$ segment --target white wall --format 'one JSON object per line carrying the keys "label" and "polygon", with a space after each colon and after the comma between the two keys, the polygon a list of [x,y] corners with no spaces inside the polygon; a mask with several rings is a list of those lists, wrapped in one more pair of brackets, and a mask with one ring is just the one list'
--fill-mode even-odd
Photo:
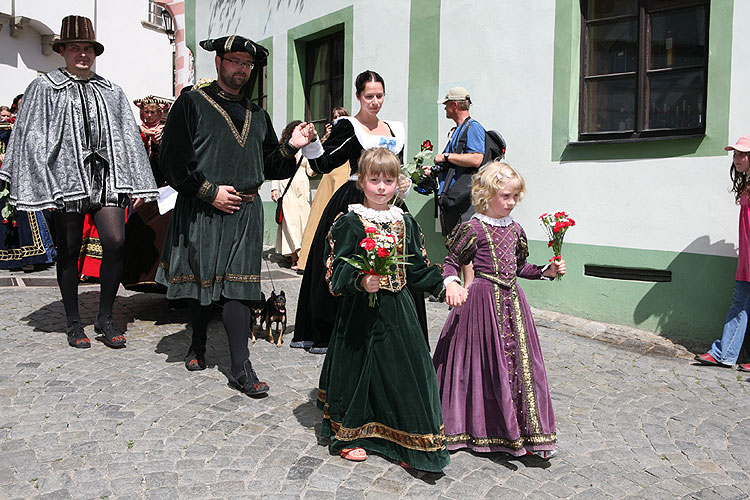
{"label": "white wall", "polygon": [[[298,1],[269,3],[263,0],[249,0],[244,7],[214,0],[209,2],[198,2],[196,6],[197,30],[196,41],[238,33],[257,41],[273,36],[273,123],[278,132],[287,122],[287,34],[288,30],[351,5],[355,3],[353,18],[353,77],[363,70],[370,69],[379,72],[385,80],[387,97],[381,114],[383,118],[406,122],[407,108],[409,17],[409,0],[389,1],[386,19],[383,4],[376,2],[353,2],[349,0],[328,0],[324,2],[304,2]],[[198,47],[196,57],[196,78],[215,78],[214,53],[210,53]],[[354,97],[352,102],[343,104],[354,114],[360,108]],[[351,86],[353,95],[354,81],[344,83]]]}
{"label": "white wall", "polygon": [[[150,94],[171,97],[173,85],[172,47],[165,35],[144,28],[140,22],[147,19],[148,4],[146,0],[116,2],[109,0],[49,0],[15,1],[15,16],[24,16],[42,23],[58,34],[63,16],[74,14],[89,17],[93,21],[98,41],[104,45],[105,51],[96,61],[94,68],[97,73],[122,87],[127,97],[131,100]],[[42,57],[39,35],[29,27],[24,28],[20,37],[11,39],[7,24],[0,31],[0,76],[4,84],[0,88],[0,103],[9,105],[14,96],[22,92],[39,71],[47,72],[65,63],[57,53]],[[10,0],[4,0],[0,5],[0,12],[10,14]],[[137,116],[137,108],[132,108]]]}

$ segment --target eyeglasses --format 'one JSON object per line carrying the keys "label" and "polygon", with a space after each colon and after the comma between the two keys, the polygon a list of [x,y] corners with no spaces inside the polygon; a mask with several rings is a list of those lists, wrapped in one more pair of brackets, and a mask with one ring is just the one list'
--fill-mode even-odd
{"label": "eyeglasses", "polygon": [[222,60],[224,60],[236,66],[240,66],[247,69],[252,70],[254,67],[254,63],[250,62],[246,62],[240,61],[235,60],[222,57]]}

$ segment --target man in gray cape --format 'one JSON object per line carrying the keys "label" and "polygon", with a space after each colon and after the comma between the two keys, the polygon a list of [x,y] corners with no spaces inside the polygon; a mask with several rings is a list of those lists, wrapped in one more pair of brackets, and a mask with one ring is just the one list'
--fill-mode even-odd
{"label": "man in gray cape", "polygon": [[238,34],[199,42],[205,50],[214,51],[218,78],[209,85],[183,93],[172,106],[163,134],[160,156],[160,169],[170,185],[179,192],[164,245],[157,281],[168,286],[168,299],[189,299],[193,343],[185,359],[186,368],[191,371],[205,369],[207,328],[215,302],[223,305],[223,320],[229,343],[231,366],[228,376],[231,386],[253,397],[268,392],[268,384],[259,380],[249,359],[250,301],[260,299],[260,275],[263,234],[263,208],[257,192],[264,179],[283,179],[291,177],[297,169],[294,153],[314,136],[307,124],[298,124],[288,142],[280,145],[267,112],[248,100],[242,92],[256,61],[267,58],[268,50]]}
{"label": "man in gray cape", "polygon": [[125,209],[133,196],[150,201],[158,196],[148,160],[129,102],[120,87],[94,73],[91,69],[96,57],[102,54],[104,46],[96,40],[91,20],[80,16],[68,16],[63,19],[60,38],[52,47],[65,58],[65,66],[35,79],[26,90],[6,153],[0,179],[10,182],[10,201],[17,209],[27,211],[54,209],[57,251],[57,278],[67,319],[68,345],[79,348],[91,347],[81,322],[78,307],[78,259],[82,241],[82,230],[85,213],[91,213],[100,237],[102,251],[100,304],[94,328],[106,345],[115,348],[125,347],[125,336],[112,319],[112,309],[122,273]]}

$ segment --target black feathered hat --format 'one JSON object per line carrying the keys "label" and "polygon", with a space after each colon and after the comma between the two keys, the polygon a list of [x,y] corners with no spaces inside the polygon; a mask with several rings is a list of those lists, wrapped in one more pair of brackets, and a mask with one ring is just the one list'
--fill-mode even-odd
{"label": "black feathered hat", "polygon": [[203,40],[199,43],[202,48],[208,51],[216,51],[218,55],[222,56],[226,53],[233,52],[247,52],[252,56],[254,61],[263,60],[267,58],[269,51],[264,47],[256,43],[251,40],[239,35],[232,35],[219,38]]}

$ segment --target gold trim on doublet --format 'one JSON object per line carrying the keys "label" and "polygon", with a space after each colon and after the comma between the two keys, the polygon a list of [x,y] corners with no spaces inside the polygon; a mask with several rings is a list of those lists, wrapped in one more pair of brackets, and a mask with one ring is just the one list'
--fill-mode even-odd
{"label": "gold trim on doublet", "polygon": [[240,135],[231,119],[226,111],[202,89],[197,89],[197,93],[203,97],[223,116],[239,145],[244,148],[244,146],[249,135],[251,118],[252,118],[252,113],[250,109],[249,102],[246,111],[245,120],[243,125],[242,134]]}

